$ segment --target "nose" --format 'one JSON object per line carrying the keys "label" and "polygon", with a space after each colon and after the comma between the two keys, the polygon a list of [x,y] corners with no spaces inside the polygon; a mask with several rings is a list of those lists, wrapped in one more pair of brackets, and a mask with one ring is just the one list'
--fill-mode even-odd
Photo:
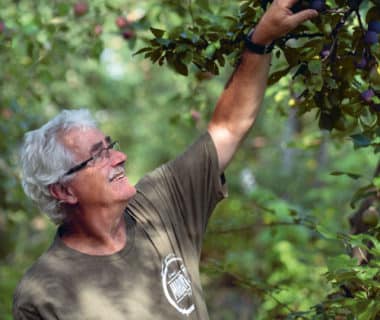
{"label": "nose", "polygon": [[111,150],[111,162],[112,166],[116,166],[121,164],[127,161],[127,156],[124,152],[117,150]]}

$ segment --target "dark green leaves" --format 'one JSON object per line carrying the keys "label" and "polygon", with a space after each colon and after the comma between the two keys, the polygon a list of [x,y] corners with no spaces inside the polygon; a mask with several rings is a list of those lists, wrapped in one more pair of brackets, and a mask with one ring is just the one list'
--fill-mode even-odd
{"label": "dark green leaves", "polygon": [[[377,4],[367,11],[354,11],[363,2],[354,0],[349,3],[342,1],[328,5],[329,11],[321,12],[319,17],[310,22],[302,24],[291,34],[277,41],[277,52],[275,59],[282,60],[284,67],[273,72],[269,79],[269,85],[275,84],[284,77],[290,75],[292,86],[306,86],[303,96],[297,103],[300,113],[317,109],[319,127],[323,130],[345,132],[351,135],[354,129],[360,129],[364,135],[372,136],[378,124],[377,109],[365,107],[365,103],[359,96],[370,85],[375,86],[378,77],[373,67],[379,59],[379,44],[369,47],[362,41],[368,20],[379,19],[380,9]],[[234,64],[242,49],[242,40],[247,32],[259,19],[262,14],[262,7],[266,7],[267,2],[257,0],[253,1],[241,1],[238,8],[231,5],[221,15],[211,14],[219,8],[208,1],[195,1],[196,6],[189,3],[188,23],[170,28],[167,33],[161,28],[149,28],[155,38],[150,41],[150,51],[154,53],[144,55],[156,63],[169,63],[179,74],[188,75],[190,70],[208,72],[217,74],[226,63]],[[184,45],[191,54],[183,57],[180,50],[175,49]],[[364,147],[366,143],[355,137],[355,147]],[[186,4],[180,6],[185,10]],[[150,52],[145,49],[139,52]],[[363,58],[367,62],[363,66]]]}
{"label": "dark green leaves", "polygon": [[356,180],[360,178],[361,176],[362,175],[353,173],[349,172],[335,171],[334,171],[330,173],[331,175],[338,176],[347,176],[352,179]]}
{"label": "dark green leaves", "polygon": [[165,32],[165,30],[153,28],[150,28],[150,30],[155,37],[158,38],[162,38],[162,37]]}
{"label": "dark green leaves", "polygon": [[367,147],[371,145],[371,140],[367,135],[361,134],[355,134],[350,136],[354,144],[354,148],[362,148]]}

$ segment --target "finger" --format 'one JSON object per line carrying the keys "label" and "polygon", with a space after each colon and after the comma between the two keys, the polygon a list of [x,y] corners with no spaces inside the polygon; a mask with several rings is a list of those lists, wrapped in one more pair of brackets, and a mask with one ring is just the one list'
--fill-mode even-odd
{"label": "finger", "polygon": [[318,16],[319,12],[313,9],[307,9],[299,12],[290,16],[289,18],[292,22],[294,25],[298,25],[304,22],[305,21],[312,19]]}
{"label": "finger", "polygon": [[285,7],[289,9],[299,1],[300,0],[281,0],[283,1],[278,1],[278,4]]}

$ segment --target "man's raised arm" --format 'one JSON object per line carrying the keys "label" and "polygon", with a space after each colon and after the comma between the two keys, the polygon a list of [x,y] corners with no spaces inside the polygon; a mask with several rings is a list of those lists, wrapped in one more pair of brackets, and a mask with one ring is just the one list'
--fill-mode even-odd
{"label": "man's raised arm", "polygon": [[[258,54],[245,49],[242,55],[240,62],[224,90],[218,101],[213,115],[208,127],[208,130],[215,144],[217,150],[220,170],[224,170],[232,158],[240,143],[247,133],[253,124],[260,108],[263,98],[267,82],[270,60],[270,54]],[[260,20],[250,38],[253,43],[261,46],[265,46],[271,44],[275,40],[291,31],[303,22],[317,16],[319,12],[309,9],[294,13],[290,10],[297,0],[274,0],[269,8]]]}

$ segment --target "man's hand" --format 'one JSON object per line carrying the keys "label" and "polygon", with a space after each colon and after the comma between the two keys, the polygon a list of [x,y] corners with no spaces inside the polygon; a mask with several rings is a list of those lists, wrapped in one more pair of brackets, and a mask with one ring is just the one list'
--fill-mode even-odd
{"label": "man's hand", "polygon": [[[239,145],[244,137],[248,132],[257,117],[264,94],[269,70],[270,54],[261,55],[250,52],[247,49],[242,56],[241,62],[235,71],[218,102],[212,118],[208,126],[208,130],[215,144],[218,156],[220,170],[223,171],[231,160]],[[309,9],[294,13],[291,11],[291,7],[295,4],[297,0],[275,0],[259,21],[251,38],[252,41],[258,44],[265,45],[269,44],[275,40],[291,31],[303,22],[319,15],[316,10]]]}
{"label": "man's hand", "polygon": [[297,13],[293,13],[291,10],[292,6],[299,0],[274,0],[257,25],[254,33],[252,37],[252,41],[259,44],[268,44],[290,32],[303,22],[318,16],[318,11],[311,9],[303,10]]}

